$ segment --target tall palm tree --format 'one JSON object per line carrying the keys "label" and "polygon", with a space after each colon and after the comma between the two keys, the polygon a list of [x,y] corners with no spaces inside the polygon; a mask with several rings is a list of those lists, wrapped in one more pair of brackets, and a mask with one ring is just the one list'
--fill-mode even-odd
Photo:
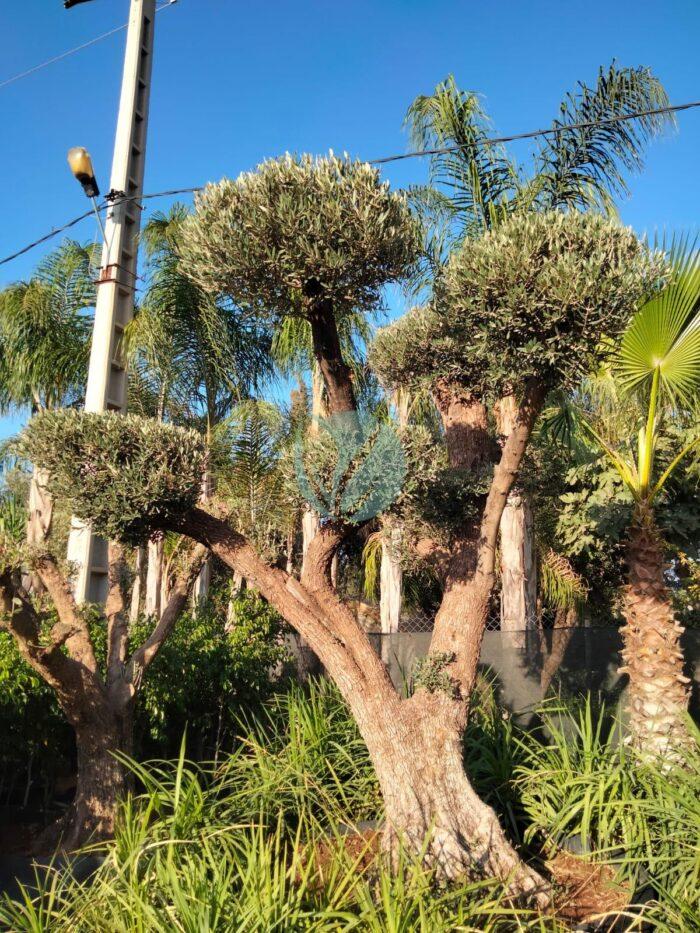
{"label": "tall palm tree", "polygon": [[[688,679],[684,675],[680,636],[683,630],[675,618],[664,575],[665,563],[663,542],[655,517],[656,507],[675,472],[700,441],[697,431],[697,394],[700,387],[700,253],[682,247],[672,250],[672,272],[670,282],[644,304],[632,320],[613,359],[612,376],[628,398],[641,403],[636,445],[610,442],[602,426],[585,419],[581,423],[609,459],[635,501],[626,546],[628,577],[624,600],[623,669],[629,676],[628,712],[630,741],[642,752],[662,762],[675,759],[688,736],[684,721],[689,699]],[[671,426],[688,423],[690,436],[674,450]]]}
{"label": "tall palm tree", "polygon": [[[479,236],[513,212],[561,209],[612,211],[615,197],[627,194],[626,174],[642,168],[645,143],[674,123],[670,114],[655,114],[599,125],[591,124],[667,106],[668,98],[664,88],[648,67],[620,68],[614,62],[606,69],[601,68],[593,87],[580,82],[577,90],[565,96],[551,128],[557,132],[544,137],[527,170],[515,162],[504,146],[487,143],[492,128],[476,93],[460,90],[451,74],[430,95],[416,97],[405,116],[413,146],[434,152],[430,157],[429,186],[412,190],[413,204],[425,223],[425,261],[413,285],[419,290],[438,276],[450,252],[464,237]],[[513,488],[502,517],[501,534],[502,628],[526,628],[536,616],[535,550],[530,502],[523,489]],[[501,434],[509,434],[509,411],[501,411]]]}
{"label": "tall palm tree", "polygon": [[[81,400],[86,379],[92,327],[91,308],[95,301],[96,250],[73,241],[66,241],[42,261],[28,281],[12,284],[0,292],[0,407],[3,412],[22,410],[36,411],[76,404]],[[34,469],[30,486],[27,537],[30,544],[39,544],[47,536],[52,518],[52,502],[45,488],[46,476]],[[32,578],[32,589],[41,589],[38,578]]]}

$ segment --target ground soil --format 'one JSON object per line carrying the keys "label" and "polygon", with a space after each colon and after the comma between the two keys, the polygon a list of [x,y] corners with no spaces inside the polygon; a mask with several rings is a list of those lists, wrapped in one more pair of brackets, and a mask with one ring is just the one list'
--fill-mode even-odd
{"label": "ground soil", "polygon": [[614,871],[611,867],[590,862],[564,851],[560,851],[546,865],[556,887],[555,909],[558,916],[576,926],[603,931],[612,929],[621,912],[625,911],[630,903],[632,893],[629,887],[616,883]]}

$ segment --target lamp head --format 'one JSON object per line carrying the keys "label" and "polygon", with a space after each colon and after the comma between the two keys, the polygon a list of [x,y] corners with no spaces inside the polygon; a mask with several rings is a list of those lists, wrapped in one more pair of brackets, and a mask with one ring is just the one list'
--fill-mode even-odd
{"label": "lamp head", "polygon": [[99,196],[99,189],[96,181],[91,158],[87,150],[82,147],[74,147],[69,150],[67,157],[69,165],[74,176],[80,183],[88,197],[93,198]]}

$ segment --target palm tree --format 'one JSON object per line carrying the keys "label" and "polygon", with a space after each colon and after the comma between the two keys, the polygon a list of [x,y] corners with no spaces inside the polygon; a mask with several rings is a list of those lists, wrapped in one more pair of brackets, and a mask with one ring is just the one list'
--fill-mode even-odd
{"label": "palm tree", "polygon": [[[674,123],[668,114],[654,114],[597,126],[592,123],[667,106],[668,98],[664,88],[648,67],[620,68],[613,62],[607,69],[601,69],[593,87],[580,83],[577,91],[565,95],[551,128],[560,131],[545,137],[534,156],[528,173],[510,157],[504,146],[487,143],[492,128],[476,93],[460,90],[451,74],[431,94],[415,98],[405,118],[414,147],[424,150],[439,150],[430,156],[430,186],[413,189],[413,204],[425,223],[425,262],[413,285],[419,289],[438,276],[450,252],[464,237],[478,236],[514,212],[562,209],[613,212],[613,198],[627,194],[625,174],[642,168],[644,144]],[[523,629],[536,618],[536,569],[532,510],[527,494],[518,486],[511,493],[502,518],[500,543],[502,592],[501,621],[502,629]],[[514,407],[500,412],[500,434],[507,436]]]}
{"label": "palm tree", "polygon": [[[0,408],[4,411],[29,409],[32,413],[45,409],[78,404],[82,399],[88,366],[92,320],[89,309],[95,301],[96,251],[72,241],[66,241],[42,261],[29,281],[12,284],[0,293]],[[48,533],[51,524],[53,508],[45,487],[47,478],[35,468],[30,485],[27,537],[30,544],[40,544]],[[31,588],[36,591],[42,588],[38,578],[32,575]]]}
{"label": "palm tree", "polygon": [[[613,360],[612,375],[623,393],[628,412],[630,400],[641,403],[636,446],[616,443],[605,436],[605,426],[583,419],[583,427],[603,450],[635,501],[626,546],[628,577],[624,601],[623,668],[629,675],[628,711],[630,740],[636,748],[658,761],[667,762],[677,757],[688,736],[684,721],[689,699],[688,679],[684,675],[680,636],[683,630],[675,618],[664,576],[664,548],[654,512],[676,470],[700,441],[697,433],[696,394],[700,385],[700,253],[681,246],[671,250],[671,279],[634,316]],[[670,428],[689,421],[691,437],[674,450]]]}
{"label": "palm tree", "polygon": [[[185,206],[176,203],[167,214],[156,213],[144,227],[141,237],[148,264],[148,288],[126,335],[133,370],[136,378],[156,405],[155,415],[159,419],[195,427],[203,432],[210,444],[217,426],[226,418],[233,406],[250,395],[271,373],[269,332],[254,319],[246,319],[233,308],[213,299],[194,284],[184,273],[178,252],[182,225],[189,212]],[[163,540],[158,538],[149,543],[146,576],[145,614],[158,616],[167,582],[163,580]],[[195,599],[205,600],[209,586],[210,566],[208,560],[203,567],[195,589]],[[213,492],[214,476],[208,475],[203,485],[202,496],[206,500]]]}

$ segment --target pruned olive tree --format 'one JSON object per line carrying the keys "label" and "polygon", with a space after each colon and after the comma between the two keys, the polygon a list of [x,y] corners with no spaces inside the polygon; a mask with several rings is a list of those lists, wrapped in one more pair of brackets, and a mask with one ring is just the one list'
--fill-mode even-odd
{"label": "pruned olive tree", "polygon": [[[401,839],[447,879],[467,871],[501,878],[512,895],[528,895],[543,906],[550,894],[539,875],[523,863],[502,832],[494,812],[477,797],[464,771],[462,741],[493,574],[494,549],[501,511],[520,464],[533,423],[548,389],[589,366],[602,333],[617,333],[657,272],[653,261],[630,232],[595,218],[544,214],[541,218],[515,219],[480,240],[467,243],[453,259],[432,309],[413,312],[380,334],[374,354],[378,370],[389,383],[429,383],[443,414],[450,470],[474,490],[456,536],[446,549],[446,597],[437,619],[432,649],[410,698],[400,697],[364,631],[333,589],[329,576],[333,556],[351,527],[341,513],[326,518],[311,545],[301,582],[266,562],[230,521],[195,506],[176,513],[152,501],[147,520],[154,526],[181,532],[210,548],[222,561],[249,580],[313,648],[347,700],[369,749],[383,793],[386,817],[385,843],[392,854]],[[391,193],[371,167],[345,160],[285,157],[241,178],[205,189],[183,236],[183,260],[198,284],[256,314],[304,316],[311,324],[314,353],[326,385],[329,418],[359,424],[352,381],[338,344],[338,319],[352,308],[371,312],[381,301],[381,286],[405,274],[417,256],[419,232],[402,196]],[[100,506],[108,493],[95,490],[93,502],[83,496],[75,473],[54,462],[50,470],[73,500],[76,515],[93,521],[98,532],[124,536]],[[83,446],[82,467],[107,488],[121,486],[117,453]],[[499,440],[490,425],[489,406],[515,393],[519,409],[512,434]],[[126,501],[116,514],[131,514]]]}
{"label": "pruned olive tree", "polygon": [[[198,434],[132,416],[87,414],[68,409],[37,413],[23,433],[19,452],[45,472],[51,496],[95,518],[95,523],[112,542],[109,548],[109,590],[103,614],[75,604],[70,583],[70,569],[51,551],[51,536],[32,546],[15,540],[4,529],[0,537],[0,626],[13,636],[23,658],[53,690],[77,740],[77,780],[75,798],[64,819],[50,829],[46,844],[59,842],[68,849],[112,834],[118,800],[128,785],[128,772],[118,755],[131,753],[134,709],[143,679],[183,610],[207,551],[202,545],[192,546],[181,558],[175,584],[161,616],[144,642],[131,645],[129,635],[127,547],[145,543],[150,530],[169,517],[181,514],[197,502],[205,458],[204,446]],[[39,576],[47,595],[33,600],[22,585],[22,569],[28,567]]]}

